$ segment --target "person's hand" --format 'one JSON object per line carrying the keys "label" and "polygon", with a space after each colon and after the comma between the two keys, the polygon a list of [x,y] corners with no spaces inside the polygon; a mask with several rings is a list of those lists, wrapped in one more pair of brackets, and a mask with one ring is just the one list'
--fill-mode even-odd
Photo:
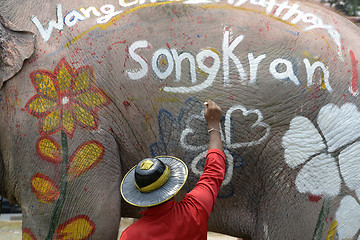
{"label": "person's hand", "polygon": [[219,130],[219,125],[222,115],[222,111],[220,107],[214,102],[210,100],[208,100],[205,104],[205,110],[204,115],[209,129],[213,128]]}

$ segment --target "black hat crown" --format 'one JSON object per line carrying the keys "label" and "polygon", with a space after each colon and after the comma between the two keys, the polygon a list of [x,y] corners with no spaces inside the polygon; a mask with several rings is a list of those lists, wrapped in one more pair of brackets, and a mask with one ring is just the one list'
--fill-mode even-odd
{"label": "black hat crown", "polygon": [[135,171],[135,184],[138,191],[145,193],[153,191],[159,188],[165,184],[171,175],[170,168],[160,160],[155,158],[148,158],[143,160],[136,166]]}

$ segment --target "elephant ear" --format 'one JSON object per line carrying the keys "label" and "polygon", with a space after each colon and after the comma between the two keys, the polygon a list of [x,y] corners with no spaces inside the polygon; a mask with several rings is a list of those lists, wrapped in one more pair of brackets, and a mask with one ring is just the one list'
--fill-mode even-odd
{"label": "elephant ear", "polygon": [[35,41],[34,34],[25,31],[13,30],[17,28],[10,23],[0,16],[0,90],[4,82],[8,80],[21,70],[24,60],[30,57],[34,53],[35,47]]}

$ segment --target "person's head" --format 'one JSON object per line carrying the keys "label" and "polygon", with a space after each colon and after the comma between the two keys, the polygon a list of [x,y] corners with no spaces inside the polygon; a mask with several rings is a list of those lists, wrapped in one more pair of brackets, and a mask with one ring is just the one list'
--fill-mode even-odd
{"label": "person's head", "polygon": [[120,188],[122,196],[126,202],[132,205],[140,207],[152,207],[163,203],[169,200],[175,196],[185,183],[188,175],[188,170],[186,164],[179,159],[169,156],[160,156],[162,157],[148,158],[141,161],[128,172],[123,179]]}

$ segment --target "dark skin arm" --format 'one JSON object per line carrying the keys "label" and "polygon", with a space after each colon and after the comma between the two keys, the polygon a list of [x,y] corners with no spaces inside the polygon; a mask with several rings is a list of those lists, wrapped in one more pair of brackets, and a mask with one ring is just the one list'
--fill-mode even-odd
{"label": "dark skin arm", "polygon": [[208,127],[209,131],[211,129],[216,129],[209,132],[209,144],[208,148],[209,150],[214,148],[223,151],[223,146],[221,138],[220,127],[220,122],[222,114],[222,111],[220,107],[214,102],[210,100],[208,100],[205,104],[205,110],[204,114]]}

